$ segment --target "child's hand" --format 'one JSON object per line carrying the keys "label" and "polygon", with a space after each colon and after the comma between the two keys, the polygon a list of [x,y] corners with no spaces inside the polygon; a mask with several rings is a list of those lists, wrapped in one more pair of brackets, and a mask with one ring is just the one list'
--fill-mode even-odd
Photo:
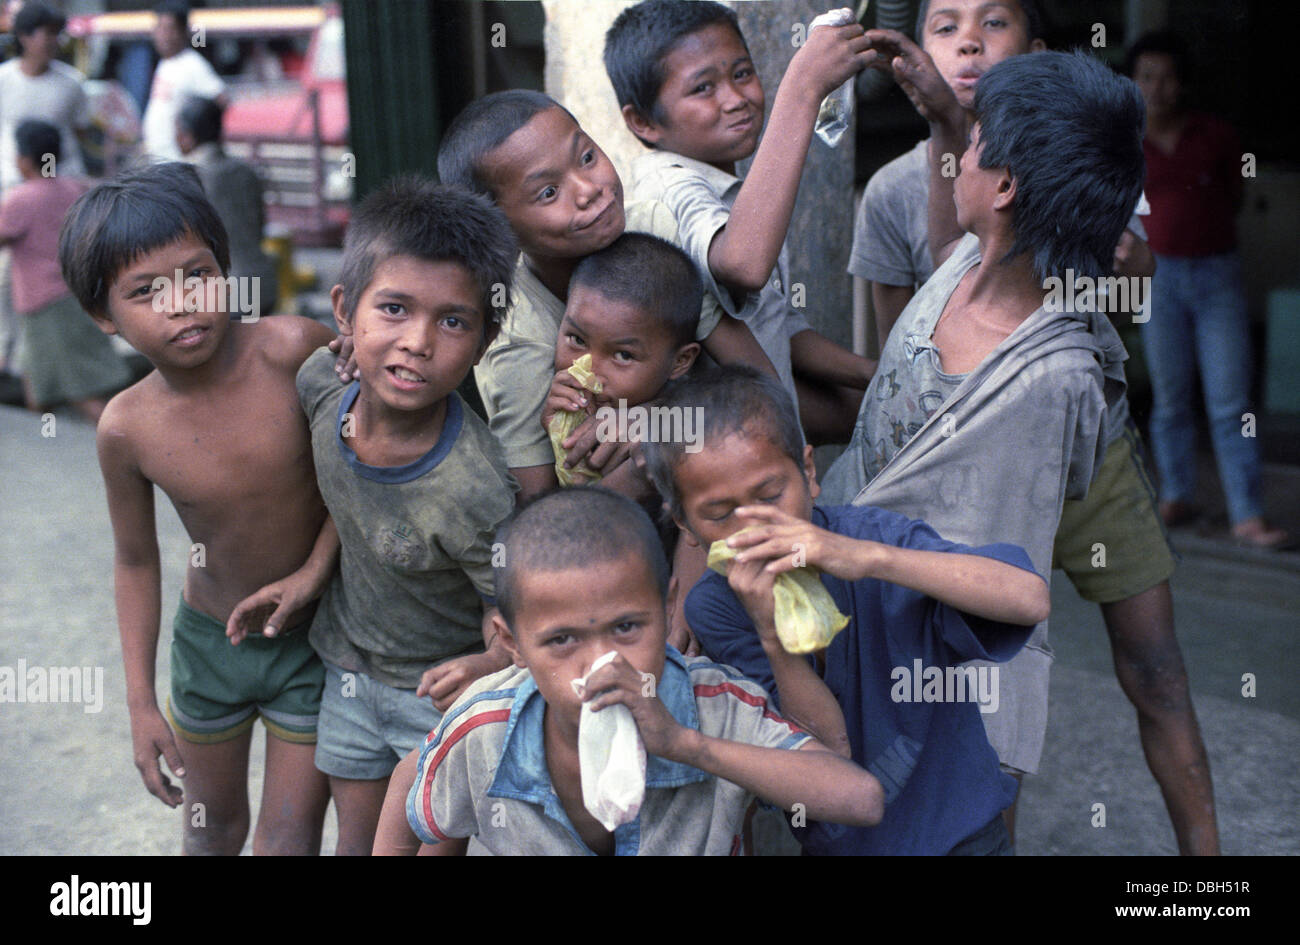
{"label": "child's hand", "polygon": [[872,67],[891,74],[921,115],[932,124],[946,124],[950,127],[964,127],[965,119],[964,111],[951,88],[943,78],[930,55],[905,35],[894,30],[871,30],[864,35],[877,56],[871,63]]}
{"label": "child's hand", "polygon": [[632,713],[647,752],[662,757],[673,759],[684,730],[667,709],[655,693],[653,677],[641,674],[620,654],[587,678],[583,700],[595,712],[617,703],[625,705]]}
{"label": "child's hand", "polygon": [[346,382],[359,379],[356,360],[354,356],[354,341],[351,335],[339,335],[328,344],[328,349],[338,355],[335,366],[335,370],[341,381]]}
{"label": "child's hand", "polygon": [[569,371],[566,369],[558,371],[553,379],[552,384],[543,408],[542,419],[542,427],[549,431],[550,421],[557,412],[566,411],[575,412],[586,411],[590,414],[591,395]]}
{"label": "child's hand", "polygon": [[870,550],[876,543],[857,540],[822,529],[805,520],[795,518],[771,505],[742,506],[735,510],[736,517],[747,526],[757,526],[728,539],[728,544],[739,552],[731,567],[732,574],[740,564],[759,564],[764,572],[773,576],[800,567],[811,566],[846,581],[859,580],[872,575]]}
{"label": "child's hand", "polygon": [[811,101],[818,103],[841,84],[872,63],[871,43],[865,39],[863,27],[855,22],[842,26],[820,26],[809,33],[803,46],[792,59],[786,73],[786,78],[802,85]]}
{"label": "child's hand", "polygon": [[493,647],[484,653],[467,655],[444,662],[425,671],[416,692],[417,699],[429,695],[436,709],[444,713],[470,685],[480,678],[505,668],[511,661],[503,646],[499,646],[494,642]]}
{"label": "child's hand", "polygon": [[160,710],[154,705],[149,710],[133,711],[130,715],[134,762],[148,791],[169,807],[175,808],[182,803],[183,791],[167,778],[158,762],[159,754],[165,759],[168,767],[176,777],[184,778],[185,769],[172,732]]}
{"label": "child's hand", "polygon": [[565,465],[572,469],[585,461],[589,467],[603,476],[607,475],[631,456],[632,444],[624,430],[619,430],[617,437],[601,440],[602,421],[592,415],[568,437],[561,444],[567,451]]}
{"label": "child's hand", "polygon": [[307,606],[319,595],[319,591],[295,573],[281,580],[265,586],[237,604],[231,613],[226,626],[226,634],[232,645],[238,645],[247,635],[260,633],[269,638],[275,638],[284,628],[285,622],[293,615]]}
{"label": "child's hand", "polygon": [[727,570],[727,581],[753,622],[761,643],[767,653],[782,650],[776,630],[774,585],[777,575],[765,570],[766,561],[762,559],[743,561],[733,560]]}

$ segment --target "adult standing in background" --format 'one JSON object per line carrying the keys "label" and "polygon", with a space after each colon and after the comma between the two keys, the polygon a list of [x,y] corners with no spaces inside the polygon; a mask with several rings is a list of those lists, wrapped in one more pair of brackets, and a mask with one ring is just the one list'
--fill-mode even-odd
{"label": "adult standing in background", "polygon": [[[53,166],[40,169],[46,175],[82,176],[84,171],[75,132],[90,123],[89,104],[83,87],[84,75],[57,59],[59,37],[65,25],[65,17],[42,3],[28,0],[14,16],[13,31],[20,48],[20,55],[0,65],[0,196],[23,180],[17,167],[15,129],[26,120],[41,120],[58,128],[61,136],[61,159]],[[18,374],[22,368],[13,361],[18,345],[21,321],[13,315],[10,280],[10,254],[6,251],[0,257],[0,371]]]}
{"label": "adult standing in background", "polygon": [[155,6],[156,21],[152,35],[153,42],[160,59],[155,70],[148,103],[143,120],[144,148],[149,157],[156,161],[180,160],[181,155],[176,143],[176,120],[181,108],[188,99],[195,96],[214,99],[224,106],[225,85],[205,58],[190,45],[189,18],[190,6],[182,0],[164,0]]}
{"label": "adult standing in background", "polygon": [[183,160],[195,166],[207,195],[227,231],[230,251],[230,276],[258,278],[260,311],[252,314],[259,316],[273,312],[277,300],[278,284],[275,261],[260,249],[265,219],[263,183],[252,165],[226,154],[221,144],[222,108],[212,99],[192,97],[183,104],[177,118],[176,139]]}
{"label": "adult standing in background", "polygon": [[1142,327],[1142,339],[1153,387],[1150,439],[1160,479],[1162,518],[1172,526],[1195,518],[1193,503],[1197,481],[1196,430],[1193,414],[1194,378],[1199,370],[1214,451],[1224,489],[1233,536],[1242,543],[1267,549],[1288,543],[1288,533],[1269,525],[1263,517],[1258,440],[1245,429],[1252,375],[1249,321],[1234,221],[1243,196],[1242,151],[1235,130],[1219,118],[1184,108],[1181,85],[1187,73],[1187,56],[1181,41],[1171,33],[1151,33],[1139,38],[1128,55],[1128,72],[1143,93],[1148,113],[1145,138],[1146,192],[1152,210],[1145,223],[1158,268],[1152,282],[1151,317]]}

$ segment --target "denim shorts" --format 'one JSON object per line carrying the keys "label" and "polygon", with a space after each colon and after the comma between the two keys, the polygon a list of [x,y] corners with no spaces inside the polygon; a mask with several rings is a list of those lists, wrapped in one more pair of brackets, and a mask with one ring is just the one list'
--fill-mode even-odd
{"label": "denim shorts", "polygon": [[318,724],[315,764],[326,775],[348,779],[369,780],[387,778],[400,760],[413,749],[422,745],[428,733],[440,723],[441,715],[428,696],[416,698],[414,689],[401,689],[384,684],[361,672],[346,670],[325,661],[325,681]]}

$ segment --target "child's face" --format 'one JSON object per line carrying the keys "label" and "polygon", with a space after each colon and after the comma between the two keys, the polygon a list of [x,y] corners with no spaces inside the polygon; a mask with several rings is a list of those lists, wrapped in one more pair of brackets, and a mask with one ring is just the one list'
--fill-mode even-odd
{"label": "child's face", "polygon": [[591,287],[580,285],[571,290],[557,340],[556,371],[563,370],[584,354],[591,353],[594,372],[604,383],[602,393],[594,398],[598,405],[616,405],[621,398],[630,406],[642,404],[655,398],[667,382],[683,375],[692,365],[700,348],[694,344],[677,347],[667,331],[635,304],[607,297]]}
{"label": "child's face", "polygon": [[[161,368],[192,369],[206,363],[220,347],[230,326],[230,311],[220,311],[222,296],[210,280],[222,280],[221,269],[209,244],[191,234],[140,256],[114,277],[107,291],[105,314],[92,316],[105,334],[119,334],[154,365]],[[176,282],[176,271],[183,273],[179,286]],[[203,280],[201,287],[193,279]]]}
{"label": "child's face", "polygon": [[734,173],[734,162],[750,157],[756,149],[763,122],[765,101],[762,86],[742,39],[730,25],[713,24],[683,38],[663,59],[664,80],[657,98],[662,121],[646,115],[633,130],[660,149],[672,151]]}
{"label": "child's face", "polygon": [[582,703],[570,683],[585,676],[596,659],[615,649],[637,670],[654,677],[656,684],[662,673],[666,654],[667,624],[664,598],[648,563],[640,554],[628,554],[622,558],[598,566],[520,574],[516,590],[518,601],[512,625],[502,637],[514,656],[515,665],[529,669],[551,713],[555,712],[570,726],[577,726]]}
{"label": "child's face", "polygon": [[954,182],[954,200],[956,207],[958,225],[965,231],[980,234],[983,230],[982,223],[1000,203],[999,189],[1006,176],[1006,170],[1002,168],[983,168],[979,166],[979,154],[982,147],[980,126],[978,122],[972,126],[970,142],[959,163],[959,173]]}
{"label": "child's face", "polygon": [[677,521],[706,549],[715,541],[729,537],[747,525],[734,514],[738,507],[750,505],[769,505],[802,520],[810,520],[813,501],[819,493],[811,445],[805,447],[802,467],[783,452],[766,431],[755,429],[730,434],[720,440],[709,440],[698,453],[685,453],[674,468],[673,475],[685,521]]}
{"label": "child's face", "polygon": [[505,214],[525,254],[545,258],[580,258],[609,246],[625,228],[622,184],[611,162],[565,111],[555,106],[539,113],[482,159],[482,168],[499,206]]}
{"label": "child's face", "polygon": [[486,348],[481,290],[470,272],[461,264],[448,260],[432,261],[399,254],[378,264],[351,317],[343,307],[343,286],[335,286],[332,295],[340,333],[353,336],[355,356],[366,401],[396,411],[420,411],[434,406],[458,386]]}
{"label": "child's face", "polygon": [[1174,58],[1166,53],[1150,52],[1141,54],[1134,65],[1133,80],[1139,87],[1149,113],[1158,117],[1170,114],[1177,108],[1181,87]]}
{"label": "child's face", "polygon": [[1046,48],[1041,39],[1031,41],[1027,19],[1017,0],[931,0],[921,40],[923,48],[930,54],[942,76],[953,90],[961,105],[969,111],[973,106],[976,85],[980,76],[995,65],[1011,57]]}

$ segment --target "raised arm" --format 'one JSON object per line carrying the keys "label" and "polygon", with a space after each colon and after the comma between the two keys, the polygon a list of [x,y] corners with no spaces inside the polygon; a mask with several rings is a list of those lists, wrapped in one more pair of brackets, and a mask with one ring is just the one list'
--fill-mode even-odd
{"label": "raised arm", "polygon": [[875,66],[890,72],[921,115],[930,124],[928,230],[932,261],[936,269],[946,260],[964,234],[957,222],[953,186],[959,161],[967,146],[967,118],[957,99],[928,54],[902,33],[890,30],[871,30],[865,36],[880,55]]}
{"label": "raised arm", "polygon": [[769,120],[751,166],[732,207],[728,224],[715,234],[708,253],[709,267],[717,280],[741,295],[761,289],[775,266],[791,220],[800,180],[821,99],[875,59],[859,25],[853,24],[841,27],[820,27],[810,33],[805,44],[793,58],[777,90]]}
{"label": "raised arm", "polygon": [[973,616],[1021,626],[1032,626],[1048,618],[1050,597],[1046,581],[1033,572],[980,555],[939,551],[921,551],[852,538],[831,532],[767,506],[750,506],[735,510],[739,520],[758,525],[728,540],[740,552],[735,562],[762,562],[773,575],[802,566],[813,566],[845,581],[874,578],[907,587]]}

